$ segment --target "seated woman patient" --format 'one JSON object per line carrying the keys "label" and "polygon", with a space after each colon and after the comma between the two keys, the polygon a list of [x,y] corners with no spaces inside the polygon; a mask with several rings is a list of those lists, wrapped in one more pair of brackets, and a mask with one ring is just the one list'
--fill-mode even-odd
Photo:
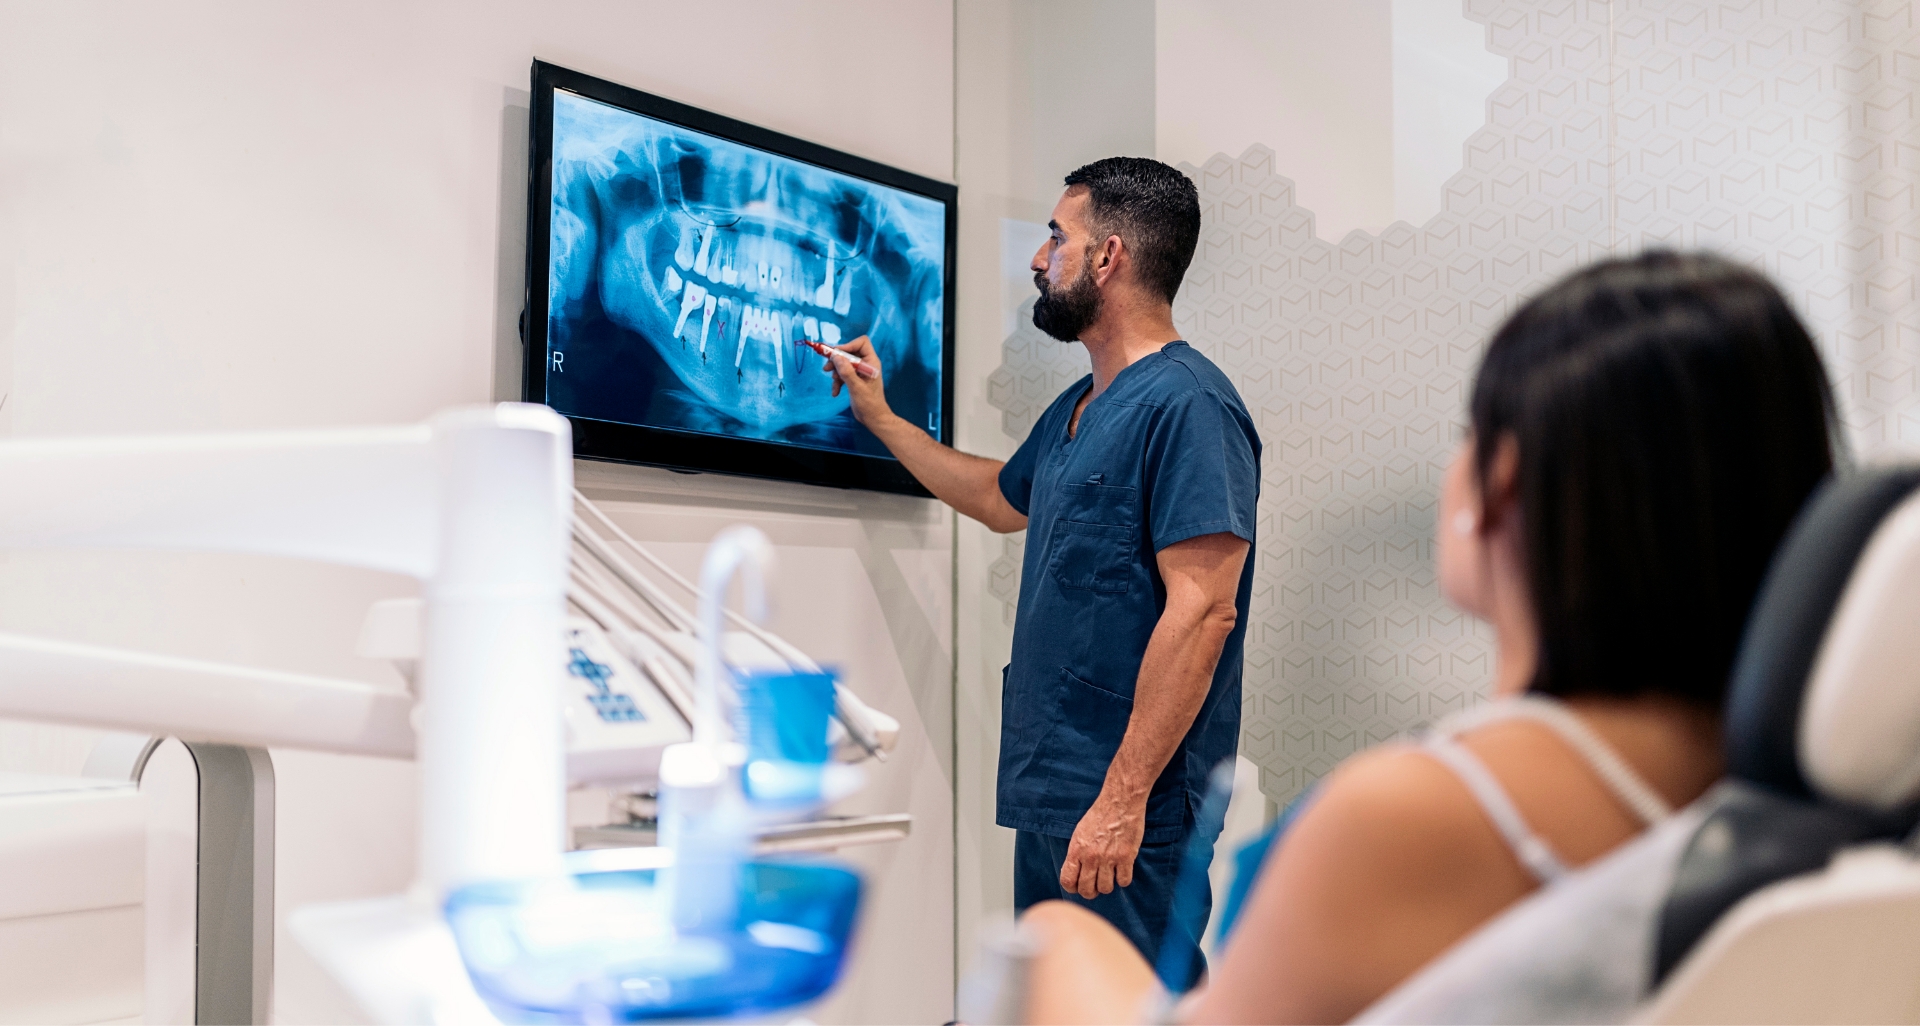
{"label": "seated woman patient", "polygon": [[[1477,373],[1470,404],[1471,429],[1445,473],[1436,528],[1438,585],[1448,601],[1491,627],[1495,655],[1490,704],[1440,723],[1422,740],[1370,749],[1337,767],[1268,854],[1212,980],[1180,1005],[1180,1018],[1197,1022],[1330,1023],[1354,1017],[1448,947],[1538,888],[1606,854],[1707,789],[1721,775],[1720,706],[1742,628],[1777,542],[1833,462],[1835,405],[1812,338],[1764,276],[1716,256],[1655,253],[1584,268],[1526,303],[1494,336]],[[1137,1022],[1155,985],[1151,968],[1113,928],[1076,906],[1052,901],[1027,914],[1045,946],[1030,975],[1029,1022]]]}

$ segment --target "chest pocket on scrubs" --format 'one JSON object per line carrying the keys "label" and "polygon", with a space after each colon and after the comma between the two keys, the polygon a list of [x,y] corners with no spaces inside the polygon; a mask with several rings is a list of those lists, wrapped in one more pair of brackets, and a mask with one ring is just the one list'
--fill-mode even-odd
{"label": "chest pocket on scrubs", "polygon": [[1135,555],[1138,518],[1136,488],[1095,484],[1068,484],[1061,488],[1061,505],[1052,530],[1049,570],[1063,588],[1115,594],[1129,591],[1138,572]]}

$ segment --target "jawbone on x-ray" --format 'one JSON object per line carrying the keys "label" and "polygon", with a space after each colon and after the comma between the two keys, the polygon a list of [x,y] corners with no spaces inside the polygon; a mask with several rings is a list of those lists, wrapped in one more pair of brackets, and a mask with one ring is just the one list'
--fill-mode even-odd
{"label": "jawbone on x-ray", "polygon": [[566,415],[885,456],[885,447],[853,420],[848,393],[832,396],[823,358],[804,346],[807,339],[835,345],[868,334],[885,368],[887,396],[896,413],[938,435],[941,412],[945,210],[936,201],[557,91],[554,112],[547,377],[549,402]]}

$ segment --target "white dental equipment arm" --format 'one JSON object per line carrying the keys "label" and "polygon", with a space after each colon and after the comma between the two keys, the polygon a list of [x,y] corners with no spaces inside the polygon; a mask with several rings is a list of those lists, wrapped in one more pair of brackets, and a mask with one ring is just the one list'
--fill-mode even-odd
{"label": "white dental equipment arm", "polygon": [[[199,436],[29,440],[0,443],[0,548],[153,548],[284,555],[427,577],[434,573],[438,532],[434,493],[436,437],[495,411],[449,413],[429,424],[395,427]],[[288,747],[404,758],[413,755],[412,696],[359,682],[13,635],[0,635],[0,715],[109,729],[152,732],[185,740]]]}
{"label": "white dental equipment arm", "polygon": [[409,759],[415,756],[412,695],[364,683],[30,637],[0,634],[0,716],[170,737],[187,741],[275,747]]}
{"label": "white dental equipment arm", "polygon": [[417,730],[422,799],[420,886],[437,898],[455,886],[479,880],[526,878],[560,871],[563,848],[565,779],[561,713],[546,683],[563,662],[562,623],[568,563],[572,465],[568,422],[546,408],[507,404],[530,428],[509,436],[456,430],[435,439],[440,485],[435,571],[423,584],[426,599]]}

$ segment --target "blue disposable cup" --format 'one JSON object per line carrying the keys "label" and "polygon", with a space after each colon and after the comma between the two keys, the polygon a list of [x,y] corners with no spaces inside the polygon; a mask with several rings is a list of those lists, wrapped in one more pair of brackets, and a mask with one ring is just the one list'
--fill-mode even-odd
{"label": "blue disposable cup", "polygon": [[822,772],[828,757],[828,727],[835,700],[835,677],[824,673],[752,673],[740,677],[740,734],[748,751],[744,785],[749,798],[761,803],[784,804],[816,801],[820,797]]}

